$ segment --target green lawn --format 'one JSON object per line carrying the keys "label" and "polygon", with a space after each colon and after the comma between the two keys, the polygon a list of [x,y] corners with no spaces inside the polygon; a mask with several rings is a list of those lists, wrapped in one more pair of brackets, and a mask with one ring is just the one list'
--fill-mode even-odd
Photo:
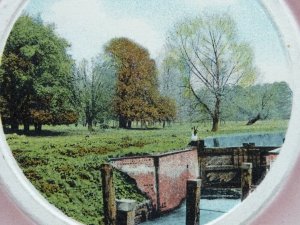
{"label": "green lawn", "polygon": [[[102,224],[102,198],[100,176],[99,169],[101,164],[111,157],[135,154],[145,154],[157,152],[162,152],[186,147],[189,141],[191,134],[191,127],[195,125],[199,125],[199,137],[204,138],[208,136],[212,136],[239,133],[259,133],[285,131],[288,125],[288,121],[259,121],[251,126],[245,126],[245,122],[228,122],[221,124],[220,131],[214,133],[210,132],[210,124],[174,124],[164,129],[155,129],[143,130],[135,129],[131,130],[115,129],[102,130],[96,127],[93,133],[88,132],[86,127],[64,126],[44,126],[44,132],[39,136],[29,136],[13,134],[7,134],[7,140],[11,148],[16,159],[26,175],[40,192],[52,203],[70,216],[86,224]],[[117,198],[134,198],[140,202],[144,200],[145,198],[128,179],[129,178],[119,173],[115,173],[115,178]]]}

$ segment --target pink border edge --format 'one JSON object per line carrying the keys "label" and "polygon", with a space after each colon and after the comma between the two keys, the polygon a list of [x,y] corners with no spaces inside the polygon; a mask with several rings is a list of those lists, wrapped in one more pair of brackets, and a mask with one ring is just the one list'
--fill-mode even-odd
{"label": "pink border edge", "polygon": [[[257,217],[253,219],[251,223],[252,225],[277,224],[283,225],[284,224],[289,225],[293,225],[300,224],[300,178],[299,174],[300,168],[300,158],[298,157],[295,165],[291,172],[288,176],[286,182],[282,186],[280,191],[269,206],[263,209],[261,213],[257,215]],[[300,27],[300,0],[285,0],[293,14],[293,15]]]}

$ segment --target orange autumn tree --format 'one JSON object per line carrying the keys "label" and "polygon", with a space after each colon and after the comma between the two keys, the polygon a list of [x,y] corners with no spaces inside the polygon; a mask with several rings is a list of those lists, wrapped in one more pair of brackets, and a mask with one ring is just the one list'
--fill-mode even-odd
{"label": "orange autumn tree", "polygon": [[158,109],[159,101],[161,97],[158,88],[157,71],[155,61],[151,59],[148,50],[133,41],[126,38],[115,38],[108,43],[105,48],[106,53],[112,58],[117,73],[116,94],[114,101],[114,108],[119,120],[119,128],[131,128],[132,122],[137,121],[144,125],[148,122],[160,121],[160,114]]}

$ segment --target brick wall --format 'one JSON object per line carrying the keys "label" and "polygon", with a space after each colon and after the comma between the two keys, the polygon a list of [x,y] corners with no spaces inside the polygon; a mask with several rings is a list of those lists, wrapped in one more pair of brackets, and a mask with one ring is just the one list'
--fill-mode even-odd
{"label": "brick wall", "polygon": [[164,212],[169,211],[177,207],[182,201],[186,196],[186,181],[189,179],[196,179],[199,175],[199,170],[197,156],[197,150],[191,150],[173,154],[163,155],[159,157],[159,163],[158,176],[159,183],[158,187],[159,191],[159,196],[160,212]]}
{"label": "brick wall", "polygon": [[136,180],[138,188],[147,195],[152,202],[153,204],[153,208],[156,209],[157,201],[157,196],[156,179],[154,162],[154,158],[152,157],[129,157],[127,158],[113,159],[112,158],[111,163],[114,167],[127,174],[131,177]]}
{"label": "brick wall", "polygon": [[163,154],[137,157],[129,157],[114,159],[111,160],[111,164],[116,168],[123,172],[127,173],[131,177],[136,180],[138,188],[146,194],[152,202],[153,209],[158,213],[164,213],[178,207],[185,197],[186,193],[186,183],[187,179],[196,179],[199,175],[197,152],[197,148],[187,149]]}

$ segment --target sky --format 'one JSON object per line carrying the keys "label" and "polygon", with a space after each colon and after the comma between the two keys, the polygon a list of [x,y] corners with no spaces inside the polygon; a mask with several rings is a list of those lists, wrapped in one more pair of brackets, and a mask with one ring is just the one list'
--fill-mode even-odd
{"label": "sky", "polygon": [[152,58],[157,58],[162,50],[165,43],[168,31],[172,30],[175,23],[185,18],[198,16],[203,13],[218,12],[223,12],[227,13],[233,17],[237,24],[240,39],[249,43],[253,48],[255,55],[255,64],[259,70],[261,75],[259,82],[272,82],[285,80],[285,74],[287,74],[287,64],[285,52],[280,41],[280,37],[271,21],[260,6],[255,0],[152,0],[42,0],[31,0],[24,11],[34,16],[40,14],[41,18],[47,23],[54,23],[58,34],[68,40],[71,44],[70,54],[78,61],[84,58],[89,59],[104,51],[103,47],[111,38],[118,37],[129,37],[149,50]]}

